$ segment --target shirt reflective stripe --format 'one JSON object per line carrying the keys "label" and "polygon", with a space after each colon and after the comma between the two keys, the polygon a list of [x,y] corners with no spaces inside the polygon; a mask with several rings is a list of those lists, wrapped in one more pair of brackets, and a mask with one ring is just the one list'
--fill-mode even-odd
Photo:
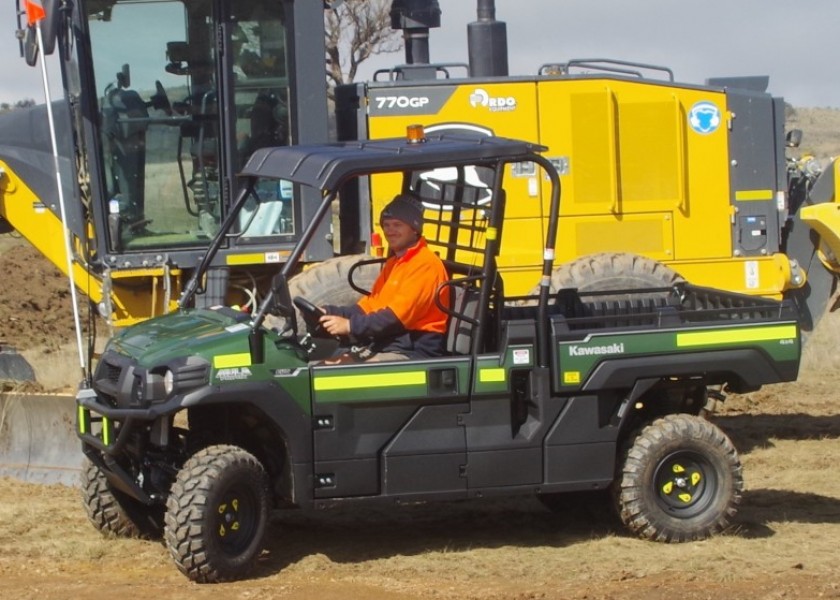
{"label": "shirt reflective stripe", "polygon": [[681,333],[677,334],[676,342],[678,347],[684,347],[764,341],[770,341],[797,338],[797,329],[795,325],[785,325],[783,326],[773,326],[750,328],[734,330],[706,331],[701,332]]}
{"label": "shirt reflective stripe", "polygon": [[415,371],[407,372],[349,375],[325,376],[316,376],[313,384],[315,391],[326,391],[348,389],[377,388],[402,386],[426,385],[426,371]]}

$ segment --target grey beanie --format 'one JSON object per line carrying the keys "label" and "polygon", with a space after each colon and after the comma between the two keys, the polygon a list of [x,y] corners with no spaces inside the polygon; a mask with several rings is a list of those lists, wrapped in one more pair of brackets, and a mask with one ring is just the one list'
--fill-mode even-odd
{"label": "grey beanie", "polygon": [[423,224],[423,217],[424,209],[420,200],[412,194],[403,193],[397,195],[390,203],[386,205],[382,211],[380,218],[380,222],[386,218],[394,218],[407,224],[420,234],[422,232]]}

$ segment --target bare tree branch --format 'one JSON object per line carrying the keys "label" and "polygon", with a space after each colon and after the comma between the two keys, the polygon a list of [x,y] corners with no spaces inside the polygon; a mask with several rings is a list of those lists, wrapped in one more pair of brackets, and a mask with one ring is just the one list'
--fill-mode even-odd
{"label": "bare tree branch", "polygon": [[400,32],[390,29],[390,0],[345,0],[341,5],[325,12],[326,74],[330,87],[354,81],[360,65],[374,54],[397,52],[402,48],[402,39]]}

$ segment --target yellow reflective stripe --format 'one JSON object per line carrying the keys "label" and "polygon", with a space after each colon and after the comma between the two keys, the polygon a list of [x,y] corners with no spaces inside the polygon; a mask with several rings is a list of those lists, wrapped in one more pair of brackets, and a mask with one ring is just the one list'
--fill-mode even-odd
{"label": "yellow reflective stripe", "polygon": [[102,416],[102,442],[108,447],[111,443],[111,424],[109,418]]}
{"label": "yellow reflective stripe", "polygon": [[81,406],[77,406],[77,414],[78,428],[80,433],[84,434],[88,433],[89,429],[89,412],[85,408]]}
{"label": "yellow reflective stripe", "polygon": [[498,235],[498,229],[495,227],[488,227],[486,230],[486,238],[488,241],[492,241],[497,239]]}
{"label": "yellow reflective stripe", "polygon": [[291,255],[291,251],[286,250],[282,251],[275,251],[260,253],[249,253],[228,255],[225,259],[227,265],[271,264],[282,262],[282,259]]}
{"label": "yellow reflective stripe", "polygon": [[479,381],[483,383],[498,382],[504,382],[506,378],[506,372],[504,368],[488,368],[479,370]]}
{"label": "yellow reflective stripe", "polygon": [[252,253],[250,254],[244,254],[228,255],[226,258],[226,265],[237,265],[260,264],[266,263],[265,253]]}
{"label": "yellow reflective stripe", "polygon": [[735,201],[751,201],[774,200],[774,194],[772,190],[742,190],[740,191],[736,191],[735,196]]}
{"label": "yellow reflective stripe", "polygon": [[578,371],[563,371],[563,384],[577,384],[581,383],[581,373]]}
{"label": "yellow reflective stripe", "polygon": [[217,369],[250,366],[251,364],[251,358],[250,353],[242,353],[213,356],[213,366]]}
{"label": "yellow reflective stripe", "polygon": [[677,334],[676,342],[678,347],[685,347],[709,345],[778,340],[795,338],[797,334],[796,325],[785,325],[783,326],[774,326],[760,327],[732,330],[724,330],[681,333]]}
{"label": "yellow reflective stripe", "polygon": [[317,376],[314,380],[314,390],[319,391],[326,391],[348,389],[375,388],[400,386],[421,385],[426,385],[426,371],[414,371],[406,372],[327,376]]}

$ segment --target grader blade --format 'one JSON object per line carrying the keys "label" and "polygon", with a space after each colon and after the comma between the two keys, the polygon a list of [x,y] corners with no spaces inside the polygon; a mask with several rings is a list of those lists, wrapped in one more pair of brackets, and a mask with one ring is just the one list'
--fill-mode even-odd
{"label": "grader blade", "polygon": [[35,381],[35,374],[33,369],[27,361],[10,346],[5,346],[0,340],[0,381]]}
{"label": "grader blade", "polygon": [[0,476],[11,477],[34,483],[76,485],[80,474],[83,457],[80,444],[75,432],[75,403],[73,395],[9,392],[0,394]]}

